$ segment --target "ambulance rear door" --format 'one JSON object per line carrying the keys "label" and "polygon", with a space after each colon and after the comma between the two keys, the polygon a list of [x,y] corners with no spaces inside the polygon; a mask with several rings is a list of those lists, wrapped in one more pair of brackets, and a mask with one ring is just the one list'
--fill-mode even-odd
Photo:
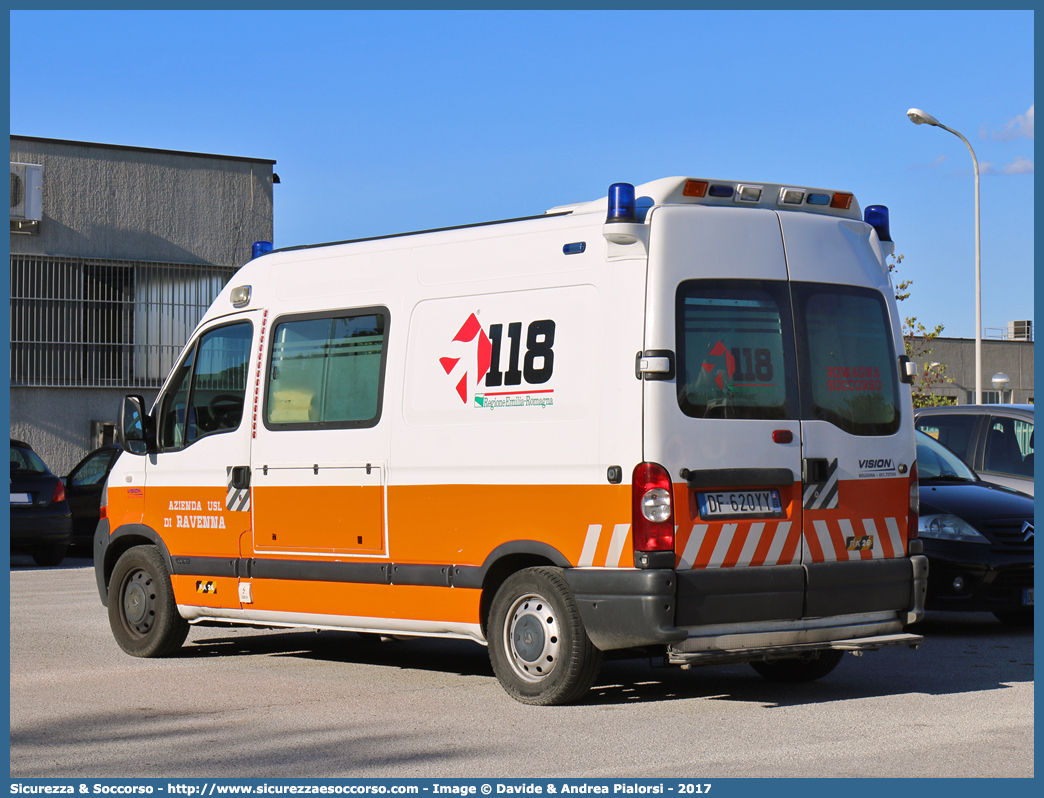
{"label": "ambulance rear door", "polygon": [[677,566],[679,574],[677,626],[686,626],[802,617],[804,595],[801,482],[802,463],[797,366],[786,257],[777,213],[764,209],[667,205],[652,210],[645,359],[669,369],[644,372],[644,458],[666,468],[674,485]]}
{"label": "ambulance rear door", "polygon": [[[802,495],[805,541],[803,561],[810,566],[806,614],[813,616],[872,610],[906,601],[909,585],[905,558],[914,448],[908,388],[900,384],[897,355],[903,353],[899,323],[886,268],[874,247],[871,227],[859,221],[808,213],[779,212],[791,283],[801,401]],[[872,560],[880,563],[855,570],[840,564]],[[852,591],[852,580],[867,580],[867,589]]]}

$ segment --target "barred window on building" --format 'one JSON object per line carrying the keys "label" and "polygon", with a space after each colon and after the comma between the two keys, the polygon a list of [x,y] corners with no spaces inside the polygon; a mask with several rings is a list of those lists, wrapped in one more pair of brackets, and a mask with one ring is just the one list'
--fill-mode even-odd
{"label": "barred window on building", "polygon": [[12,386],[65,387],[159,387],[203,313],[237,269],[232,267],[19,255],[11,255],[10,376]]}

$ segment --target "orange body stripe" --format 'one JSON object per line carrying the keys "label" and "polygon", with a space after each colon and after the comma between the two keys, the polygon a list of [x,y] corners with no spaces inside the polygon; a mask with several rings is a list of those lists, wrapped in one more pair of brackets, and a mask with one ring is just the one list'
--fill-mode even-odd
{"label": "orange body stripe", "polygon": [[799,525],[794,524],[788,532],[786,541],[777,564],[790,564],[794,562],[798,559],[798,551],[800,543],[802,539],[802,533]]}
{"label": "orange body stripe", "polygon": [[235,557],[240,556],[240,536],[250,531],[250,512],[230,512],[225,508],[226,487],[166,487],[152,486],[145,489],[145,510],[143,522],[161,535],[171,555]]}
{"label": "orange body stripe", "polygon": [[727,553],[722,563],[722,567],[734,567],[737,563],[747,537],[750,533],[750,527],[746,523],[738,527]]}
{"label": "orange body stripe", "polygon": [[[205,577],[175,574],[170,576],[177,603],[189,606],[210,607],[238,609],[240,605],[238,593],[238,579],[231,577]],[[198,583],[204,583],[203,590]]]}
{"label": "orange body stripe", "polygon": [[841,561],[848,560],[849,556],[843,530],[835,524],[828,524],[830,539],[835,555],[835,559]]}
{"label": "orange body stripe", "polygon": [[[391,557],[395,562],[481,565],[492,550],[502,543],[521,540],[540,541],[557,549],[573,564],[578,562],[589,526],[600,523],[601,529],[595,564],[604,564],[614,528],[619,524],[631,524],[630,485],[513,485],[442,485],[438,486],[390,486],[387,491]],[[633,563],[633,548],[629,537],[620,558],[625,565]]]}
{"label": "orange body stripe", "polygon": [[879,521],[875,521],[876,533],[880,541],[882,549],[886,558],[892,558],[903,555],[895,553],[891,540],[891,537],[888,532],[887,526]]}
{"label": "orange body stripe", "polygon": [[315,614],[348,615],[365,617],[462,623],[478,623],[481,591],[476,589],[447,588],[407,585],[384,585],[318,582],[304,582],[285,580],[253,580],[253,604],[247,605],[252,609]]}
{"label": "orange body stripe", "polygon": [[142,523],[144,510],[144,493],[142,488],[114,487],[108,489],[107,496],[108,505],[107,514],[111,530],[126,524]]}
{"label": "orange body stripe", "polygon": [[384,553],[384,490],[379,486],[346,485],[301,487],[259,486],[252,491],[255,547],[258,551],[296,549],[319,552],[363,552],[377,554]]}

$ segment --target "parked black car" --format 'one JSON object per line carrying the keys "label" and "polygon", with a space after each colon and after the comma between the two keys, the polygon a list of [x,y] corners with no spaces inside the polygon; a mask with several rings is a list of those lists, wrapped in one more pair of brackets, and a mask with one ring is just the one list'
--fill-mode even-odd
{"label": "parked black car", "polygon": [[1033,623],[1034,506],[1032,498],[1020,492],[984,481],[956,454],[925,433],[917,431],[917,460],[920,503],[919,532],[929,564],[926,609],[991,611],[1002,622],[1022,625]]}
{"label": "parked black car", "polygon": [[62,480],[53,474],[27,443],[10,439],[10,467],[11,553],[30,553],[38,565],[56,565],[62,563],[72,537],[72,517]]}
{"label": "parked black car", "polygon": [[77,464],[65,479],[66,495],[72,514],[72,545],[80,553],[89,554],[93,544],[94,535],[99,521],[101,498],[101,493],[107,477],[121,450],[119,446],[112,444],[92,451]]}

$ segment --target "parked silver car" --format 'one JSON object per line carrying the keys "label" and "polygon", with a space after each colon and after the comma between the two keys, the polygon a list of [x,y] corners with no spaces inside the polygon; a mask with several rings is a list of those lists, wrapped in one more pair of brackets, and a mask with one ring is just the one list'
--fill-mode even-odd
{"label": "parked silver car", "polygon": [[922,408],[915,411],[915,426],[955,452],[971,466],[983,480],[1019,490],[1032,496],[1034,491],[1034,404],[987,404]]}

